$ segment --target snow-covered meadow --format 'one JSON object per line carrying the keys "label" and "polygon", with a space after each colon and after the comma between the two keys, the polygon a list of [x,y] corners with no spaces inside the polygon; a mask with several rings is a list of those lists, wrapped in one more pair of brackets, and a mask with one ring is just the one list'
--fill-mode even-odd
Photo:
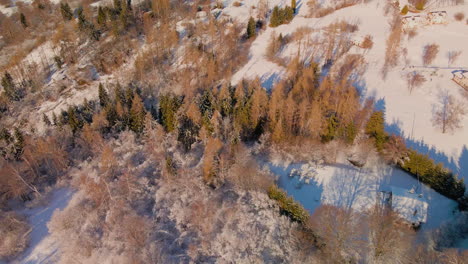
{"label": "snow-covered meadow", "polygon": [[[233,76],[231,83],[236,84],[243,79],[259,78],[266,89],[271,89],[275,83],[285,77],[287,71],[284,67],[270,61],[266,58],[266,51],[272,34],[281,34],[285,36],[294,33],[297,29],[305,27],[312,29],[310,39],[320,36],[320,29],[334,22],[345,21],[358,24],[359,28],[349,39],[358,39],[370,34],[374,43],[373,48],[367,51],[355,46],[348,53],[364,55],[367,65],[367,69],[357,84],[363,98],[373,97],[376,101],[376,108],[385,112],[388,132],[402,135],[406,140],[408,145],[422,153],[426,153],[437,162],[441,162],[464,179],[468,181],[468,119],[465,115],[462,121],[462,127],[453,132],[443,133],[432,124],[433,109],[439,104],[440,93],[443,89],[467,105],[466,92],[452,80],[454,71],[468,69],[468,65],[463,64],[468,60],[468,52],[463,52],[468,40],[466,21],[456,21],[454,15],[458,12],[468,13],[468,3],[455,6],[431,5],[423,12],[440,11],[447,11],[446,23],[437,25],[426,25],[417,27],[415,36],[402,35],[399,60],[397,66],[390,69],[384,79],[382,72],[385,59],[386,44],[389,34],[391,17],[384,12],[387,1],[375,0],[338,10],[321,18],[310,18],[306,1],[298,1],[298,13],[290,23],[274,28],[269,27],[261,31],[253,43],[249,52],[250,60]],[[228,0],[222,14],[237,17],[245,23],[253,12],[248,10],[247,6],[235,7]],[[433,63],[423,67],[422,58],[424,46],[433,43],[439,45],[439,52]],[[417,71],[426,78],[426,82],[410,93],[407,82],[407,73]],[[298,44],[294,42],[287,45],[279,56],[290,59],[297,54]],[[448,55],[449,51],[463,51],[458,59],[448,66]],[[282,1],[270,1],[271,6],[277,4],[281,6],[290,3]]]}

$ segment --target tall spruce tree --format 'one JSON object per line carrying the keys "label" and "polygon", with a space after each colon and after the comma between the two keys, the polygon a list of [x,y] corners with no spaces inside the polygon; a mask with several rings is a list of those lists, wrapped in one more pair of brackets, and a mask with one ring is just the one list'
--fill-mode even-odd
{"label": "tall spruce tree", "polygon": [[376,147],[379,151],[383,150],[383,147],[388,137],[386,133],[385,134],[384,125],[385,121],[384,119],[384,115],[382,111],[375,111],[371,116],[367,124],[365,129],[365,133],[371,137],[374,138]]}
{"label": "tall spruce tree", "polygon": [[4,77],[3,75],[1,83],[4,89],[5,94],[9,100],[16,101],[18,101],[20,98],[20,94],[15,85],[12,77],[9,72],[5,72]]}
{"label": "tall spruce tree", "polygon": [[106,13],[102,7],[100,6],[99,5],[98,12],[97,22],[99,26],[104,27],[106,26],[107,17]]}
{"label": "tall spruce tree", "polygon": [[132,105],[130,111],[130,123],[129,128],[136,133],[139,134],[144,131],[145,123],[145,117],[146,113],[141,99],[137,94],[133,96]]}
{"label": "tall spruce tree", "polygon": [[26,16],[22,13],[20,13],[20,21],[23,27],[23,28],[27,28],[28,26],[27,19],[26,21]]}
{"label": "tall spruce tree", "polygon": [[62,16],[65,21],[70,21],[73,17],[73,13],[68,3],[63,3],[63,1],[60,5],[61,13]]}
{"label": "tall spruce tree", "polygon": [[109,102],[110,101],[109,96],[106,90],[103,86],[102,83],[99,83],[99,99],[101,107],[106,107]]}
{"label": "tall spruce tree", "polygon": [[255,36],[256,34],[256,23],[253,17],[250,17],[249,22],[248,20],[247,31],[247,38],[251,38]]}

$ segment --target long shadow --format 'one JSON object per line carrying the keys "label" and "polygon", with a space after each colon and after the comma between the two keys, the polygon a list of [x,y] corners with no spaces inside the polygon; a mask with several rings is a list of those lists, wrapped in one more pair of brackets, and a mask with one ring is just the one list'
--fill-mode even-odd
{"label": "long shadow", "polygon": [[275,174],[279,176],[278,181],[278,186],[280,187],[288,193],[288,195],[293,196],[295,200],[301,203],[305,209],[309,211],[311,214],[319,207],[321,203],[323,190],[323,186],[319,183],[313,178],[307,183],[301,182],[297,176],[291,177],[290,176],[292,169],[300,169],[301,164],[292,164],[286,167],[277,166],[269,164],[269,166],[271,171]]}
{"label": "long shadow", "polygon": [[357,210],[364,210],[375,203],[375,197],[380,185],[380,179],[365,169],[361,169],[348,165],[337,165],[338,169],[336,169],[327,186],[326,187],[326,197],[323,198],[327,204],[330,204],[350,210],[352,209]]}
{"label": "long shadow", "polygon": [[[459,178],[463,178],[466,182],[468,179],[468,150],[465,144],[461,155],[458,160],[454,160],[453,158],[449,158],[446,154],[442,152],[437,150],[436,148],[425,143],[424,140],[416,140],[412,137],[411,133],[407,134],[401,129],[402,124],[400,120],[397,119],[390,122],[385,122],[385,129],[388,133],[397,135],[402,137],[405,141],[407,147],[411,148],[422,154],[426,154],[437,163],[442,163],[443,165],[454,173],[458,175]],[[385,104],[386,106],[385,99],[381,98],[375,104],[375,109],[381,111],[385,113],[386,109]]]}

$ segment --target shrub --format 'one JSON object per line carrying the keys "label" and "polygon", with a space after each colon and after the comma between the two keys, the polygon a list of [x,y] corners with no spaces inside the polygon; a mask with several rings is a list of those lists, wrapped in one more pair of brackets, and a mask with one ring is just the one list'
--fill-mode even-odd
{"label": "shrub", "polygon": [[242,5],[240,2],[236,1],[232,4],[234,5],[232,6],[239,7]]}
{"label": "shrub", "polygon": [[268,196],[272,199],[277,201],[279,205],[281,213],[288,216],[292,220],[303,224],[307,222],[309,218],[309,213],[297,202],[291,197],[287,196],[287,194],[276,186],[277,185],[272,185],[268,190]]}
{"label": "shrub", "polygon": [[401,13],[402,15],[406,15],[408,13],[409,9],[407,5],[406,5],[402,8]]}
{"label": "shrub", "polygon": [[364,38],[364,39],[361,44],[361,47],[365,49],[370,49],[372,48],[374,43],[373,44],[372,36],[368,35]]}
{"label": "shrub", "polygon": [[464,13],[460,12],[459,12],[455,14],[454,17],[457,21],[461,21],[463,20],[465,16]]}

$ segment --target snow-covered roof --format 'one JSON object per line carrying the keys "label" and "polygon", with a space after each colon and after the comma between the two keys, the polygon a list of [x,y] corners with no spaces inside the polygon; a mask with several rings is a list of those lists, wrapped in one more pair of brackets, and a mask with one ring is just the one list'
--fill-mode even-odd
{"label": "snow-covered roof", "polygon": [[426,200],[423,196],[419,194],[406,189],[391,186],[392,196],[392,209],[396,212],[402,217],[408,221],[412,223],[425,223],[427,219],[428,204]]}

